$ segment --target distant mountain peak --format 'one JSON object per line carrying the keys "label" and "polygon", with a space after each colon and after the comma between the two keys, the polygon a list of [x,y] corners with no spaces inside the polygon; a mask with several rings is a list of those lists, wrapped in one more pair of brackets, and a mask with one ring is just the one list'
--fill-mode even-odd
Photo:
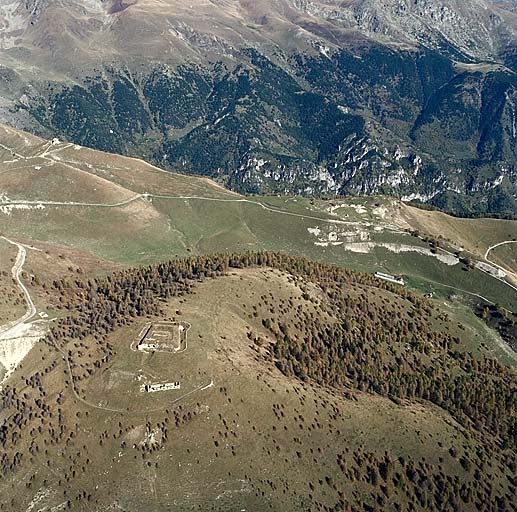
{"label": "distant mountain peak", "polygon": [[505,45],[516,34],[515,25],[505,23],[501,14],[487,0],[474,0],[467,2],[460,0],[351,0],[344,2],[329,0],[289,0],[290,4],[298,10],[337,26],[358,31],[371,38],[394,44],[407,43],[426,46],[433,49],[442,50],[448,45],[468,57],[492,60],[496,60],[500,47]]}

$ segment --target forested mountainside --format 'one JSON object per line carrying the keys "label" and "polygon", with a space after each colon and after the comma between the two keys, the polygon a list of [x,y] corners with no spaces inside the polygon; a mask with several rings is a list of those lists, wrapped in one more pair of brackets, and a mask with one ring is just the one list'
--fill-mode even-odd
{"label": "forested mountainside", "polygon": [[[115,505],[125,510],[166,510],[175,502],[184,510],[202,509],[227,510],[229,503],[258,510],[515,510],[515,431],[516,381],[514,369],[468,350],[468,331],[433,303],[398,286],[339,268],[270,252],[197,257],[123,271],[96,279],[73,278],[46,283],[33,279],[32,284],[60,313],[34,360],[28,360],[0,393],[1,488],[11,485],[9,499],[0,502],[0,510],[24,510],[33,502],[79,510],[111,510]],[[172,314],[194,330],[186,355],[134,354],[132,337],[137,336],[139,317],[151,323]],[[182,374],[184,390],[178,399],[148,398],[137,389],[152,367],[152,374]],[[216,307],[228,330],[216,321],[207,331],[206,308]],[[403,428],[392,423],[407,413]],[[254,389],[253,407],[247,398],[249,388]],[[193,492],[191,483],[203,481],[199,491]],[[169,478],[179,470],[172,492]],[[365,425],[364,420],[373,412],[376,419]],[[264,466],[276,466],[264,478]]]}
{"label": "forested mountainside", "polygon": [[142,156],[172,170],[208,175],[241,192],[317,195],[366,194],[384,193],[428,203],[458,214],[494,213],[515,215],[517,144],[517,82],[516,15],[508,5],[478,0],[467,2],[452,0],[410,2],[406,0],[358,0],[343,2],[328,0],[192,1],[186,5],[176,0],[157,2],[153,0],[68,2],[48,1],[12,2],[0,7],[0,19],[5,27],[1,39],[0,119],[46,136],[55,136],[103,150]]}

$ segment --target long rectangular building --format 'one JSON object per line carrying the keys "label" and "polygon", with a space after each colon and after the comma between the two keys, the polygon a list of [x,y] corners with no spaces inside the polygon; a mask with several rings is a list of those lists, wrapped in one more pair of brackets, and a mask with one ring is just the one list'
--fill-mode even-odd
{"label": "long rectangular building", "polygon": [[404,286],[405,286],[405,282],[403,278],[399,276],[395,276],[381,272],[377,272],[376,271],[375,276],[376,277],[383,280]]}

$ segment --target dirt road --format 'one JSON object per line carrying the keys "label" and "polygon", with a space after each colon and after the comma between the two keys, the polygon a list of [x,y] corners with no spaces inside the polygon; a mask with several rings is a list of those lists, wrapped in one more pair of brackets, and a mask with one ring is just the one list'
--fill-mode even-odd
{"label": "dirt road", "polygon": [[37,310],[28,290],[22,281],[21,276],[26,259],[27,251],[23,245],[13,241],[3,236],[1,238],[18,248],[18,253],[14,264],[11,271],[13,278],[17,283],[25,298],[26,304],[27,305],[25,314],[20,318],[5,325],[0,328],[0,336],[4,336],[8,335],[8,332],[23,323],[27,322],[36,315]]}

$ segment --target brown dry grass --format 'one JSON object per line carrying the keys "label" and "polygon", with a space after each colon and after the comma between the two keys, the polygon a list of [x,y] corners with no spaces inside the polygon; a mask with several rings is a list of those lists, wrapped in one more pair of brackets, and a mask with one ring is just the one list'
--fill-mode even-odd
{"label": "brown dry grass", "polygon": [[489,246],[493,245],[506,240],[517,239],[517,222],[508,220],[488,219],[466,219],[458,218],[439,212],[422,210],[404,204],[402,212],[402,217],[412,228],[437,238],[442,237],[462,246],[466,250],[482,258]]}
{"label": "brown dry grass", "polygon": [[[164,304],[164,316],[192,322],[188,350],[183,354],[139,354],[129,350],[130,341],[139,331],[141,321],[118,329],[108,337],[116,352],[115,360],[78,385],[92,404],[130,409],[122,414],[105,412],[75,401],[64,382],[63,363],[49,373],[51,397],[64,392],[63,408],[76,424],[74,436],[62,448],[39,452],[19,475],[26,479],[35,473],[30,489],[10,486],[18,481],[16,475],[0,482],[0,492],[8,492],[18,506],[12,510],[24,510],[43,485],[49,492],[39,505],[58,506],[64,488],[71,497],[83,492],[92,495],[91,507],[103,511],[115,506],[136,511],[202,508],[212,503],[217,510],[272,510],[292,511],[310,508],[308,496],[328,507],[338,500],[337,489],[349,497],[352,492],[368,493],[362,482],[352,484],[343,479],[336,464],[337,454],[364,446],[373,453],[410,456],[436,466],[441,465],[447,474],[465,477],[459,462],[448,453],[451,447],[471,452],[477,443],[442,410],[423,403],[396,404],[383,398],[354,391],[348,399],[334,391],[285,377],[258,356],[257,349],[247,337],[248,330],[267,336],[260,322],[268,307],[260,297],[266,296],[280,308],[283,300],[295,303],[286,321],[294,314],[296,305],[308,308],[321,297],[316,286],[310,289],[278,271],[248,269],[197,285],[193,295],[175,298]],[[39,368],[43,357],[47,363],[56,355],[45,345],[32,352],[11,381],[22,387],[23,377]],[[182,390],[148,395],[140,393],[138,375],[157,380],[182,380]],[[172,400],[212,378],[215,387],[194,394],[175,404]],[[254,318],[252,305],[262,302],[264,310]],[[324,484],[327,476],[339,484],[336,490]],[[90,351],[83,349],[83,356],[87,361]],[[45,470],[48,460],[53,471]],[[311,300],[302,297],[307,291]]]}

